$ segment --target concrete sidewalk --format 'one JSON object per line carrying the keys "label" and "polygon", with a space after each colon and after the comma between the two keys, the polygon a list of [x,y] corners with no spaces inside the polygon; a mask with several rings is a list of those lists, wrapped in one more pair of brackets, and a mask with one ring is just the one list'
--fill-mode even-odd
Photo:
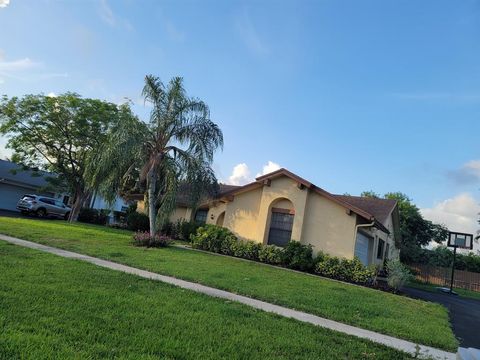
{"label": "concrete sidewalk", "polygon": [[365,339],[403,351],[413,355],[417,354],[436,359],[444,359],[453,360],[456,358],[455,354],[427,346],[415,344],[415,343],[367,330],[348,325],[327,319],[314,315],[261,301],[214,288],[143,270],[109,261],[32,242],[19,239],[4,235],[0,235],[0,239],[13,244],[50,253],[67,258],[75,259],[85,261],[106,268],[136,275],[145,278],[159,281],[214,297],[235,301],[257,309],[272,313],[343,333]]}

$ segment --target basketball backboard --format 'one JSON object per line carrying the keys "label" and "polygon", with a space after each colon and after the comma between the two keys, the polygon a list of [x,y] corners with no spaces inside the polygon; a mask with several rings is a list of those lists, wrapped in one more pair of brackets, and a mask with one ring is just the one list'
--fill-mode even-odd
{"label": "basketball backboard", "polygon": [[447,244],[448,247],[453,247],[465,249],[473,249],[473,234],[460,233],[456,232],[449,232],[449,236]]}

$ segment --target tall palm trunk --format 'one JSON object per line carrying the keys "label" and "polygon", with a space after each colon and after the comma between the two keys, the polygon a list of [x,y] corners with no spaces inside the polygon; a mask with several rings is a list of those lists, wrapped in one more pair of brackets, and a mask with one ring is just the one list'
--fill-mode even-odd
{"label": "tall palm trunk", "polygon": [[155,191],[156,185],[156,175],[153,167],[149,172],[147,182],[148,210],[149,220],[150,234],[152,237],[155,235],[156,211]]}

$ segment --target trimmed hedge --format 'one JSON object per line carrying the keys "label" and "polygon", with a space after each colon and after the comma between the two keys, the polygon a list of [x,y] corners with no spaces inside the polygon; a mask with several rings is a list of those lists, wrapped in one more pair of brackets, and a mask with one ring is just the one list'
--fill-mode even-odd
{"label": "trimmed hedge", "polygon": [[126,222],[128,230],[144,232],[149,231],[150,228],[149,223],[149,218],[146,214],[137,212],[138,211],[134,211],[127,214],[126,218]]}
{"label": "trimmed hedge", "polygon": [[109,211],[103,209],[101,210],[89,208],[82,208],[79,213],[78,217],[78,221],[80,222],[101,225],[106,225],[106,224],[108,220],[108,215]]}
{"label": "trimmed hedge", "polygon": [[315,269],[315,273],[327,277],[343,281],[361,284],[366,284],[376,275],[376,268],[373,266],[369,267],[365,267],[357,257],[353,259],[349,259],[334,257],[328,255],[322,252],[320,252],[315,260],[316,264]]}
{"label": "trimmed hedge", "polygon": [[374,267],[365,267],[357,257],[352,260],[336,258],[321,252],[314,260],[312,246],[302,244],[297,241],[290,241],[285,248],[278,247],[274,245],[265,245],[250,241],[239,241],[231,231],[225,228],[213,225],[207,224],[198,228],[195,234],[190,235],[191,244],[193,248],[237,257],[289,268],[306,272],[312,272],[319,275],[353,283],[365,284],[371,280],[375,275],[376,271]]}
{"label": "trimmed hedge", "polygon": [[168,222],[164,223],[162,227],[160,232],[165,235],[177,240],[190,241],[190,236],[196,233],[197,229],[204,224],[193,221],[179,220],[175,222]]}

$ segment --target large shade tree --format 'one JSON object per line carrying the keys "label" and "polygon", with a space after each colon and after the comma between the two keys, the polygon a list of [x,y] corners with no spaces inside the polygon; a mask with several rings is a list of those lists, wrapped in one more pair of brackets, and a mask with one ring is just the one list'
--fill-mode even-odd
{"label": "large shade tree", "polygon": [[[448,229],[443,225],[434,223],[424,218],[419,209],[406,194],[399,192],[391,192],[384,195],[385,199],[393,199],[397,201],[399,211],[401,240],[400,247],[402,260],[411,261],[415,256],[421,252],[421,248],[431,242],[435,242],[439,244],[443,243],[447,239],[448,233]],[[372,191],[364,191],[361,196],[366,197],[381,198],[380,195]]]}
{"label": "large shade tree", "polygon": [[73,195],[74,202],[70,216],[71,221],[75,221],[81,208],[85,204],[94,189],[86,184],[86,170],[88,163],[92,158],[92,154],[101,146],[106,137],[108,130],[122,119],[133,117],[128,105],[119,106],[115,104],[96,99],[83,98],[73,93],[67,93],[55,97],[40,95],[27,95],[21,98],[4,96],[0,101],[0,133],[8,138],[7,147],[13,150],[12,159],[27,168],[39,169],[53,172],[56,176],[48,179],[55,180],[55,186],[64,185],[65,191]]}
{"label": "large shade tree", "polygon": [[135,184],[134,191],[143,193],[147,202],[151,236],[153,235],[168,217],[175,206],[176,195],[180,185],[187,183],[192,194],[192,202],[195,202],[206,187],[214,186],[216,179],[211,166],[215,151],[224,144],[221,130],[210,118],[209,108],[203,101],[188,97],[183,86],[183,78],[175,77],[165,86],[158,77],[150,75],[145,77],[145,83],[142,93],[146,103],[152,106],[148,123],[135,118],[126,118],[111,130],[107,141],[97,155],[90,172],[92,183],[100,183],[99,191],[108,200],[113,201],[113,194],[127,190],[132,191],[129,187]]}

